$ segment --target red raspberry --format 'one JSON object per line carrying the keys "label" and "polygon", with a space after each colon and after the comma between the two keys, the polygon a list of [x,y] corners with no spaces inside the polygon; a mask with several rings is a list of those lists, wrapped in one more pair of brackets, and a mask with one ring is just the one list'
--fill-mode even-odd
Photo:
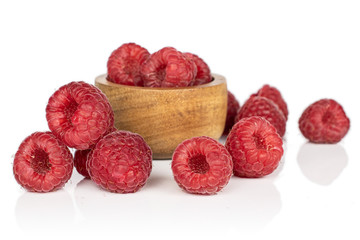
{"label": "red raspberry", "polygon": [[138,191],[142,187],[144,186],[150,174],[152,167],[152,151],[141,136],[135,133],[118,130],[107,135],[97,143],[87,163],[87,169],[91,178],[96,184],[109,191],[119,193],[130,193]]}
{"label": "red raspberry", "polygon": [[142,66],[141,71],[144,77],[144,87],[184,87],[189,86],[191,82],[195,79],[196,73],[196,66],[194,62],[185,57],[182,53],[171,47],[166,47],[154,53],[144,62]]}
{"label": "red raspberry", "polygon": [[196,137],[186,140],[180,144],[177,147],[173,154],[172,163],[172,169],[174,178],[179,186],[187,192],[197,194],[214,194],[227,185],[232,175],[232,170],[233,166],[230,155],[223,145],[211,138],[203,136],[201,137]]}
{"label": "red raspberry", "polygon": [[92,149],[87,149],[85,150],[76,150],[74,156],[74,165],[78,173],[80,174],[86,178],[90,178],[89,174],[86,168],[88,157],[91,153]]}
{"label": "red raspberry", "polygon": [[277,105],[284,115],[286,120],[287,120],[288,116],[288,110],[287,105],[281,94],[279,90],[274,87],[272,87],[268,85],[264,85],[257,93],[252,95],[253,96],[259,96],[267,98],[273,101]]}
{"label": "red raspberry", "polygon": [[50,97],[46,110],[46,116],[49,127],[53,134],[61,140],[68,146],[81,150],[90,149],[114,124],[114,115],[111,107],[106,97],[99,89],[92,85],[82,82],[72,82],[63,86]]}
{"label": "red raspberry", "polygon": [[261,177],[272,173],[277,167],[283,154],[282,140],[276,131],[275,127],[263,118],[254,116],[255,117],[244,118],[234,125],[230,133],[227,138],[225,145],[232,157],[234,164],[234,175],[241,177]]}
{"label": "red raspberry", "polygon": [[66,182],[70,179],[73,168],[73,158],[68,148],[50,132],[35,132],[26,138],[21,144],[15,156],[13,167],[14,176],[17,182],[28,191],[39,192],[50,192],[62,188]]}
{"label": "red raspberry", "polygon": [[144,48],[134,43],[128,43],[122,45],[117,49],[113,51],[107,62],[108,76],[108,80],[112,82],[125,85],[138,86],[143,86],[143,79],[140,70],[141,66],[150,55],[148,51]]}
{"label": "red raspberry", "polygon": [[264,97],[255,96],[251,96],[240,109],[236,117],[235,122],[238,122],[240,119],[248,117],[255,116],[263,117],[267,120],[273,125],[274,125],[278,132],[281,137],[284,136],[286,128],[286,120],[283,114],[276,104],[272,101]]}
{"label": "red raspberry", "polygon": [[227,135],[230,131],[235,122],[235,118],[240,108],[240,104],[239,103],[233,94],[229,91],[228,92],[227,110],[226,123],[225,128],[223,134],[223,135]]}
{"label": "red raspberry", "polygon": [[304,136],[312,142],[317,143],[336,143],[340,141],[347,133],[350,127],[350,120],[346,115],[341,105],[335,101],[331,99],[322,99],[312,104],[304,111],[299,120],[299,126],[300,130]]}
{"label": "red raspberry", "polygon": [[184,53],[185,56],[189,59],[193,61],[194,61],[195,64],[197,69],[197,73],[195,77],[194,81],[191,82],[191,86],[204,84],[212,81],[212,79],[211,72],[209,67],[205,62],[205,61],[196,55],[191,53]]}

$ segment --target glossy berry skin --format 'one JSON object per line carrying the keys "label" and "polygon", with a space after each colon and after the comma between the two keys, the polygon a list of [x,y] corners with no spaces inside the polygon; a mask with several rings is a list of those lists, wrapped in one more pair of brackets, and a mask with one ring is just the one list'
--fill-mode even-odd
{"label": "glossy berry skin", "polygon": [[232,175],[232,170],[233,166],[230,155],[223,145],[211,138],[203,136],[204,137],[197,137],[186,140],[180,144],[177,147],[173,154],[172,161],[172,168],[174,179],[181,188],[190,193],[197,194],[215,194],[227,185]]}
{"label": "glossy berry skin", "polygon": [[150,56],[144,63],[141,68],[141,72],[144,77],[144,87],[163,87],[167,88],[176,87],[184,87],[189,86],[191,82],[195,79],[197,72],[196,64],[174,48],[170,47],[166,47],[162,49],[150,55]]}
{"label": "glossy berry skin", "polygon": [[28,191],[44,193],[47,192],[54,191],[63,187],[66,182],[70,179],[73,168],[73,158],[68,148],[50,132],[35,132],[26,138],[21,144],[14,158],[13,169],[14,176],[17,182]]}
{"label": "glossy berry skin", "polygon": [[334,100],[330,99],[322,99],[308,106],[301,116],[299,120],[299,127],[301,132],[310,142],[319,143],[336,143],[340,141],[347,133],[350,127],[350,121],[343,109],[341,105]]}
{"label": "glossy berry skin", "polygon": [[231,154],[234,165],[234,175],[240,177],[256,178],[265,176],[273,172],[277,167],[283,154],[282,141],[275,128],[275,127],[263,118],[254,116],[252,117],[242,119],[234,125],[230,133],[227,138],[225,145],[230,154]]}
{"label": "glossy berry skin", "polygon": [[227,111],[226,121],[225,128],[223,134],[223,135],[227,135],[230,131],[235,122],[235,118],[240,108],[240,105],[238,101],[233,94],[229,91],[228,90]]}
{"label": "glossy berry skin", "polygon": [[194,86],[203,84],[211,82],[212,80],[211,72],[209,67],[205,62],[203,59],[196,55],[191,53],[184,53],[184,54],[187,58],[191,60],[195,63],[197,71],[197,73],[194,80],[190,83],[190,86]]}
{"label": "glossy berry skin", "polygon": [[87,167],[90,177],[97,185],[108,191],[118,193],[132,193],[137,191],[144,186],[151,172],[152,166],[152,151],[141,136],[137,134],[125,131],[118,130],[107,135],[97,143],[93,151],[88,160]]}
{"label": "glossy berry skin", "polygon": [[286,120],[288,119],[288,110],[287,105],[280,92],[277,88],[271,86],[266,84],[255,94],[251,95],[254,96],[259,96],[264,97],[272,101],[277,105],[284,115]]}
{"label": "glossy berry skin", "polygon": [[71,82],[58,89],[49,99],[46,109],[46,117],[49,127],[53,134],[66,144],[67,146],[81,150],[90,149],[100,139],[105,135],[114,124],[114,115],[110,104],[107,98],[99,89],[92,85],[82,82]]}
{"label": "glossy berry skin", "polygon": [[243,118],[245,118],[253,116],[257,116],[262,117],[269,121],[277,130],[277,131],[282,138],[285,134],[286,128],[286,120],[283,114],[276,104],[272,101],[264,97],[255,96],[251,96],[240,109],[236,117],[235,122],[237,122]]}
{"label": "glossy berry skin", "polygon": [[122,45],[117,49],[113,51],[109,58],[107,63],[108,77],[107,79],[112,82],[125,85],[136,86],[144,86],[142,75],[140,71],[141,66],[150,55],[150,53],[144,48],[134,43],[127,43]]}
{"label": "glossy berry skin", "polygon": [[74,165],[77,172],[86,178],[90,178],[89,174],[86,168],[87,162],[88,157],[92,150],[93,149],[87,149],[85,150],[76,150],[74,156]]}

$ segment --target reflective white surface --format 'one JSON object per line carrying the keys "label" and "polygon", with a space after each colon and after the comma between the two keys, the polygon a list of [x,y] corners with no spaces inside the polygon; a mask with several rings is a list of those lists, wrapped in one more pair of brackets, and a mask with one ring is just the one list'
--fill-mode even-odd
{"label": "reflective white surface", "polygon": [[[358,84],[360,77],[360,1],[329,1],[315,0],[293,1],[190,1],[184,0],[178,3],[170,1],[121,1],[94,3],[90,1],[63,1],[57,4],[47,1],[1,1],[0,6],[0,73],[1,79],[0,170],[1,202],[0,207],[1,239],[193,239],[360,239],[360,158],[359,152],[360,118]],[[227,186],[215,196],[200,196],[188,194],[181,190],[173,179],[169,161],[154,161],[151,176],[143,189],[133,194],[113,194],[100,189],[89,180],[84,180],[75,170],[71,179],[61,191],[45,194],[28,193],[17,184],[12,174],[12,164],[15,152],[23,139],[34,131],[47,131],[45,108],[49,97],[57,88],[71,81],[80,80],[93,83],[95,77],[106,72],[106,61],[111,52],[121,44],[132,40],[153,52],[165,46],[174,46],[180,50],[196,53],[208,63],[213,72],[223,75],[227,78],[228,87],[243,104],[250,94],[256,92],[265,82],[278,87],[288,104],[290,114],[284,144],[285,154],[277,170],[269,176],[257,179],[232,178]],[[303,110],[312,102],[325,97],[333,98],[342,104],[351,121],[351,127],[347,136],[338,145],[309,144],[300,133],[297,122]]]}

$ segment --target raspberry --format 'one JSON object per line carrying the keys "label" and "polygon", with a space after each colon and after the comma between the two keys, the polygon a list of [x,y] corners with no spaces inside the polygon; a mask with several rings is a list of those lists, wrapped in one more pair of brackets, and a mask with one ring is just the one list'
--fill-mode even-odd
{"label": "raspberry", "polygon": [[203,59],[202,59],[196,55],[191,53],[184,53],[185,56],[189,59],[193,61],[194,61],[195,65],[196,65],[197,73],[195,77],[194,81],[191,82],[191,86],[204,84],[212,81],[212,78],[210,69]]}
{"label": "raspberry", "polygon": [[284,136],[286,128],[286,120],[283,114],[276,104],[272,101],[264,97],[255,96],[251,96],[240,109],[236,117],[235,122],[238,122],[240,119],[248,117],[255,116],[263,117],[267,120],[273,125],[274,125],[278,132],[281,137]]}
{"label": "raspberry", "polygon": [[144,87],[184,87],[189,86],[191,82],[195,79],[197,69],[195,63],[191,61],[180,52],[174,48],[170,47],[166,47],[154,53],[146,60],[142,66],[141,71],[144,77]]}
{"label": "raspberry", "polygon": [[239,103],[233,94],[229,91],[228,92],[227,110],[226,123],[225,128],[223,134],[223,135],[227,135],[230,131],[235,122],[235,118],[240,108],[240,104]]}
{"label": "raspberry", "polygon": [[277,167],[283,154],[282,141],[275,128],[275,127],[262,117],[253,116],[251,117],[242,119],[234,125],[230,133],[227,138],[225,145],[232,157],[234,164],[234,175],[241,177],[261,177],[272,173]]}
{"label": "raspberry", "polygon": [[28,191],[39,192],[50,192],[62,188],[66,182],[70,179],[73,168],[73,159],[69,149],[50,132],[35,132],[26,138],[21,144],[15,156],[13,167],[14,176],[17,182]]}
{"label": "raspberry", "polygon": [[142,187],[144,186],[150,174],[152,167],[152,151],[141,136],[135,133],[118,130],[107,135],[96,144],[90,157],[87,164],[87,169],[92,180],[98,185],[111,192],[122,193],[130,193],[138,191]]}
{"label": "raspberry", "polygon": [[150,55],[148,51],[144,48],[134,43],[129,43],[121,45],[118,49],[113,51],[109,58],[107,63],[108,75],[108,80],[112,82],[125,85],[138,86],[143,86],[143,79],[140,70],[141,66]]}
{"label": "raspberry", "polygon": [[86,164],[88,159],[89,154],[91,153],[92,149],[87,149],[85,150],[76,150],[74,156],[74,165],[78,173],[85,177],[86,178],[90,178],[89,174],[86,168]]}
{"label": "raspberry", "polygon": [[232,170],[233,166],[230,155],[223,145],[211,138],[203,136],[201,137],[196,137],[186,140],[180,144],[177,147],[173,154],[172,163],[172,169],[175,180],[180,187],[189,193],[200,194],[214,194],[227,185],[232,175]]}
{"label": "raspberry", "polygon": [[284,115],[286,120],[287,120],[288,116],[288,110],[287,105],[281,94],[279,90],[274,87],[272,87],[268,85],[264,85],[257,93],[252,95],[253,96],[259,96],[267,98],[271,100],[277,105]]}
{"label": "raspberry", "polygon": [[308,106],[301,116],[299,120],[299,126],[300,130],[304,136],[306,138],[310,141],[316,143],[336,143],[340,141],[347,133],[350,127],[350,120],[346,115],[341,105],[334,100],[330,99],[322,99]]}
{"label": "raspberry", "polygon": [[50,98],[46,108],[46,116],[49,127],[53,134],[61,140],[68,146],[81,150],[90,149],[114,124],[114,115],[111,107],[106,97],[99,89],[92,85],[82,82],[72,82],[63,86],[53,94]]}

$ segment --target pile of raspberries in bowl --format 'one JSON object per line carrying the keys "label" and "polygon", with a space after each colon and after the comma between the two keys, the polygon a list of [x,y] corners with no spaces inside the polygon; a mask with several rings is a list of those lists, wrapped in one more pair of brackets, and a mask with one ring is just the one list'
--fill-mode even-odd
{"label": "pile of raspberries in bowl", "polygon": [[[152,171],[152,150],[139,134],[115,128],[113,110],[106,96],[93,85],[81,81],[69,83],[61,87],[49,98],[46,110],[46,115],[49,131],[32,133],[21,143],[15,155],[13,166],[14,177],[19,184],[28,191],[44,193],[61,189],[71,177],[74,166],[79,173],[107,191],[118,193],[133,193],[139,191],[146,183]],[[181,142],[173,153],[171,165],[174,179],[181,189],[188,193],[209,195],[217,193],[227,185],[231,177],[258,178],[271,174],[278,166],[283,154],[283,139],[289,114],[287,104],[278,89],[265,84],[241,106],[233,94],[228,91],[228,99],[226,125],[223,134],[227,136],[225,145],[207,136],[197,136]],[[151,54],[144,48],[134,43],[126,43],[115,50],[108,59],[108,81],[125,85],[162,88],[185,87],[209,83],[212,79],[209,67],[200,57],[191,53],[183,53],[169,46]],[[350,127],[350,121],[339,103],[331,99],[321,99],[308,106],[299,119],[299,130],[310,142],[332,144],[339,142],[347,133]],[[77,149],[73,156],[69,148]]]}

